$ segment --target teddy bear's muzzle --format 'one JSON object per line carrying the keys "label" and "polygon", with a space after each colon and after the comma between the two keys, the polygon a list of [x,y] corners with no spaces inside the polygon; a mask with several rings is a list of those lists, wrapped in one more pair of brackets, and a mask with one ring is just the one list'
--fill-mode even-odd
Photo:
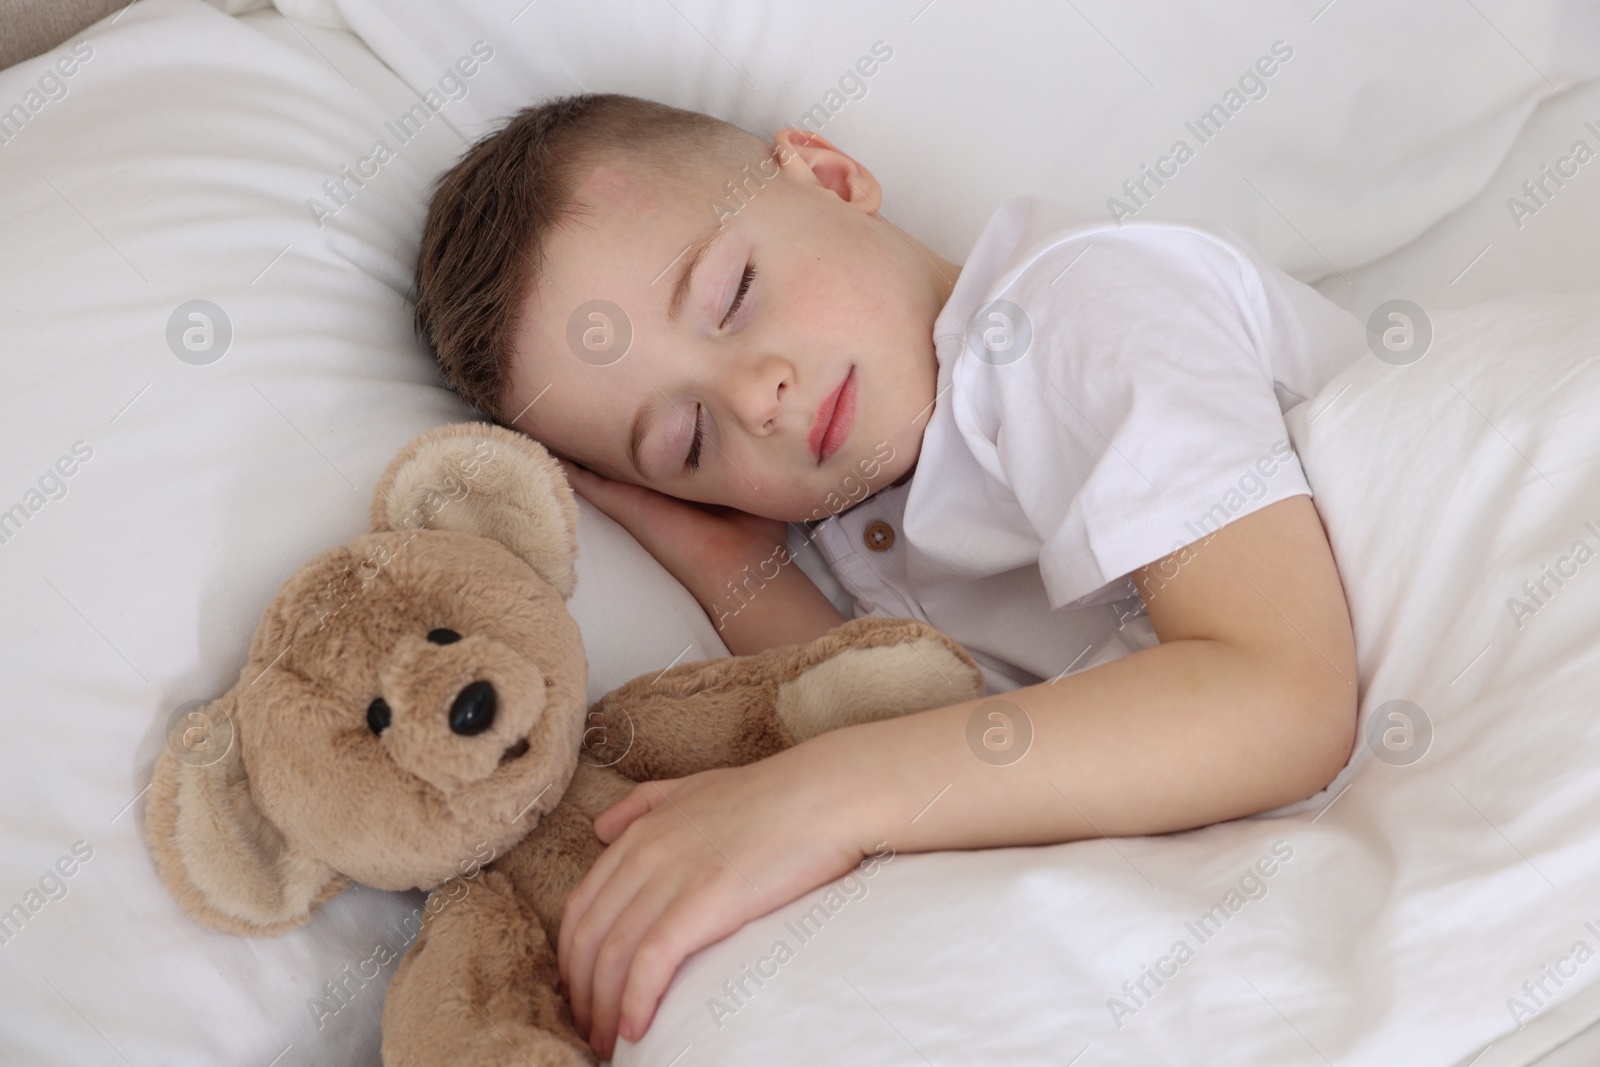
{"label": "teddy bear's muzzle", "polygon": [[429,640],[402,639],[378,674],[391,719],[381,735],[386,751],[398,766],[449,794],[486,779],[530,752],[529,735],[544,717],[547,701],[545,677],[530,661],[502,642],[480,635],[446,641],[434,640],[432,633]]}

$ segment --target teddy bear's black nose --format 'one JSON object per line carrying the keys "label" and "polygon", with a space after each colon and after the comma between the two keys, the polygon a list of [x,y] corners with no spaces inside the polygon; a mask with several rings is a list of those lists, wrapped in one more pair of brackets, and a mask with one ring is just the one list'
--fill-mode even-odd
{"label": "teddy bear's black nose", "polygon": [[432,643],[440,645],[448,645],[460,640],[462,636],[457,632],[447,628],[437,628],[430,631],[427,635],[427,640]]}
{"label": "teddy bear's black nose", "polygon": [[496,711],[496,695],[492,684],[481,679],[465,686],[452,703],[449,715],[449,724],[452,731],[458,735],[473,736],[488,730],[493,724]]}

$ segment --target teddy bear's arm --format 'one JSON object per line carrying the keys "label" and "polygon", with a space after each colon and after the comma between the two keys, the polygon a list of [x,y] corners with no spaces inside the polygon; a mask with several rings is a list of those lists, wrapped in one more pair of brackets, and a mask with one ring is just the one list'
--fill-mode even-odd
{"label": "teddy bear's arm", "polygon": [[555,954],[542,923],[515,889],[511,876],[489,867],[469,879],[455,879],[430,894],[427,917],[415,943],[402,961],[387,992],[382,1021],[382,1057],[385,1067],[585,1067],[597,1061],[575,1030],[570,1009],[559,991]]}
{"label": "teddy bear's arm", "polygon": [[590,705],[585,736],[585,762],[609,766],[636,781],[682,776],[709,769],[751,763],[828,730],[974,699],[984,692],[982,671],[960,645],[934,628],[914,620],[868,616],[845,623],[808,644],[770,649],[756,655],[694,662],[632,680]]}

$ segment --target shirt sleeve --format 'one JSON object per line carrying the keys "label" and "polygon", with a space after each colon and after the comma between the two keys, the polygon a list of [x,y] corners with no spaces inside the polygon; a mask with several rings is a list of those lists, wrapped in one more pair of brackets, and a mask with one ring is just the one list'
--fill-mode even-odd
{"label": "shirt sleeve", "polygon": [[1031,335],[1020,357],[988,352],[972,330],[961,366],[968,403],[956,416],[969,440],[977,435],[993,445],[988,458],[1011,490],[1041,542],[1039,566],[1053,608],[1099,602],[1129,593],[1129,573],[1272,503],[1310,490],[1289,439],[1274,385],[1272,350],[1300,335],[1274,322],[1262,275],[1241,250],[1217,236],[1177,226],[1094,233],[1047,250],[993,298],[1009,301]]}

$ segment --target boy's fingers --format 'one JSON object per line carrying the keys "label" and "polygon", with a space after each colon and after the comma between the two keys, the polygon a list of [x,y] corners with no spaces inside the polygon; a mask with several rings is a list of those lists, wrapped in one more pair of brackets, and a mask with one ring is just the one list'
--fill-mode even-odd
{"label": "boy's fingers", "polygon": [[594,829],[597,836],[603,843],[610,844],[636,819],[664,803],[667,796],[682,779],[664,779],[637,785],[625,796],[595,820]]}
{"label": "boy's fingers", "polygon": [[640,488],[619,483],[601,475],[563,459],[557,459],[572,487],[587,499],[595,502],[594,498],[613,499],[623,490]]}
{"label": "boy's fingers", "polygon": [[621,859],[620,850],[607,848],[570,893],[564,906],[563,917],[557,940],[558,972],[570,991],[573,985],[571,978],[571,965],[574,948],[573,941],[579,923],[583,920],[596,896],[606,883]]}
{"label": "boy's fingers", "polygon": [[[557,941],[558,973],[572,995],[575,986],[572,970],[575,934],[598,894],[607,884],[622,858],[622,850],[608,847],[570,893],[565,904]],[[653,783],[640,783],[620,801],[596,820],[596,834],[609,846],[636,818],[653,810],[682,779],[668,779]],[[607,825],[608,833],[601,833],[601,822],[609,818],[620,823],[613,828]],[[620,815],[612,814],[626,808]]]}
{"label": "boy's fingers", "polygon": [[557,458],[557,462],[561,468],[569,483],[576,489],[580,483],[587,484],[592,483],[598,480],[598,476],[584,468],[561,458]]}
{"label": "boy's fingers", "polygon": [[632,897],[606,933],[596,952],[589,1006],[589,1039],[592,1048],[602,1056],[609,1056],[615,1043],[619,1008],[624,986],[634,962],[637,947],[656,924],[678,891],[675,881],[669,879],[648,884]]}
{"label": "boy's fingers", "polygon": [[568,477],[573,490],[638,539],[648,538],[650,533],[649,524],[652,520],[652,513],[660,511],[659,494],[643,487],[613,481],[591,472],[583,472],[577,477]]}
{"label": "boy's fingers", "polygon": [[[641,888],[643,880],[637,868],[636,853],[630,849],[627,857],[615,863],[574,925],[568,944],[568,990],[575,1020],[584,1032],[592,1026],[592,1003],[594,975],[599,949],[604,939]],[[601,859],[618,848],[609,848]]]}
{"label": "boy's fingers", "polygon": [[608,507],[602,505],[612,505],[616,496],[613,483],[602,477],[586,470],[571,465],[563,464],[570,485],[578,494],[609,513]]}
{"label": "boy's fingers", "polygon": [[676,896],[635,948],[620,1001],[617,1033],[631,1041],[637,1041],[648,1029],[663,994],[686,956],[737,931],[744,923],[744,912],[733,902],[743,882],[725,869],[715,881],[698,883]]}

